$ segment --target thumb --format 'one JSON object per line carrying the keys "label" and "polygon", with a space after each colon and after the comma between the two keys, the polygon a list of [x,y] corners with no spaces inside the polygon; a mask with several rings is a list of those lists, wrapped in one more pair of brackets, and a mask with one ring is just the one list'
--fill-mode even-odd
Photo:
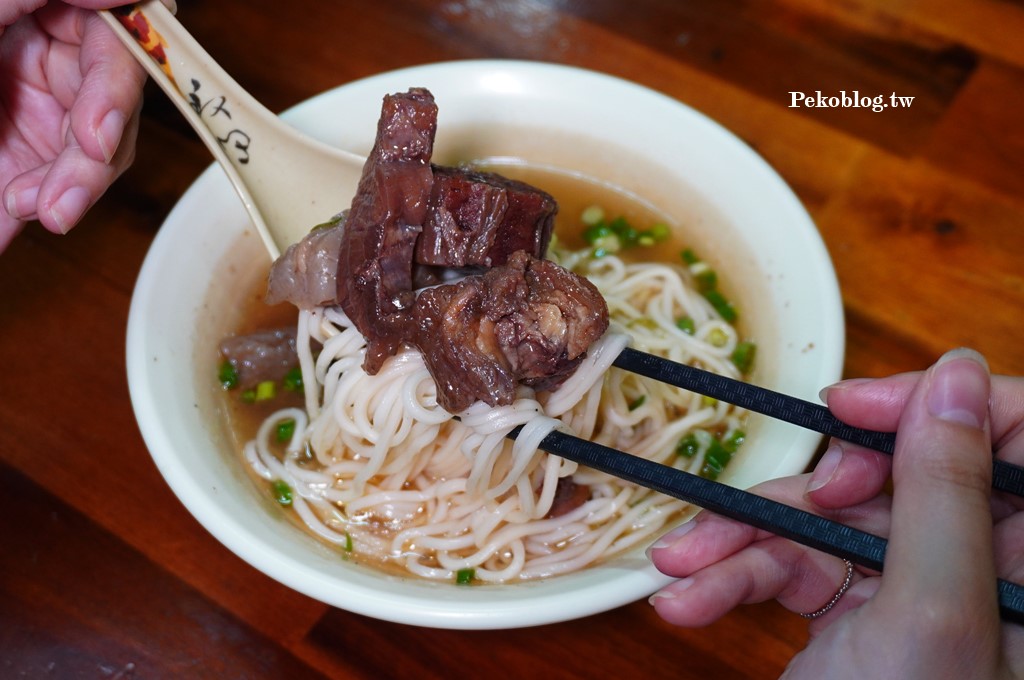
{"label": "thumb", "polygon": [[[992,454],[989,418],[990,376],[984,357],[971,350],[960,349],[946,353],[923,377],[912,392],[900,418],[893,464],[892,524],[882,587],[877,598],[912,614],[917,633],[926,639],[933,634],[949,634],[948,625],[971,625],[975,636],[988,627],[986,638],[999,642],[999,625],[990,505]],[[942,651],[952,655],[955,644]],[[932,626],[943,627],[941,631],[928,629]]]}
{"label": "thumb", "polygon": [[[78,95],[70,111],[71,126],[75,136],[87,156],[99,162],[111,163],[122,139],[131,128],[129,121],[140,104],[146,72],[97,14],[85,17],[80,58],[82,80]],[[128,145],[135,141],[129,139]]]}

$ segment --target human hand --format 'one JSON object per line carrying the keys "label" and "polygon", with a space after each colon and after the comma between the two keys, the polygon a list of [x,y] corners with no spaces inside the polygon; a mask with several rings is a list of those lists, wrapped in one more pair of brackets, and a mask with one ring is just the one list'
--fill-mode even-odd
{"label": "human hand", "polygon": [[[1024,500],[991,493],[991,453],[1016,464],[1024,463],[1024,379],[990,376],[983,358],[967,349],[947,353],[929,371],[876,380],[849,380],[825,390],[826,403],[838,418],[855,426],[897,433],[895,456],[890,457],[834,440],[812,474],[775,480],[752,491],[888,538],[884,575],[855,570],[851,586],[829,611],[811,621],[809,646],[792,660],[785,678],[858,677],[996,678],[1024,672],[1024,627],[1000,622],[995,589],[996,576],[1021,583],[1024,571]],[[649,552],[658,569],[680,579],[650,598],[658,613],[668,621],[685,626],[707,625],[739,604],[773,599],[795,612],[812,612],[830,601],[846,574],[842,560],[706,512],[664,537]],[[891,471],[893,496],[883,492]]]}
{"label": "human hand", "polygon": [[93,10],[125,3],[114,0],[70,0],[63,2],[40,0],[0,0],[0,183],[4,210],[0,211],[0,253],[21,230],[27,221],[38,219],[47,230],[66,234],[132,161],[145,75],[141,67]]}

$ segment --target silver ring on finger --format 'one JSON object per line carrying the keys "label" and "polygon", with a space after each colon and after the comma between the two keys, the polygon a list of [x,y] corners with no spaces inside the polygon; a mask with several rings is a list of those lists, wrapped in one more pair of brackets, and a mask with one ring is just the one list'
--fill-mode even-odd
{"label": "silver ring on finger", "polygon": [[800,616],[806,619],[815,619],[829,612],[839,601],[851,585],[854,569],[854,564],[848,560],[844,560],[846,568],[845,578],[837,591],[829,601],[823,606],[817,610],[809,613],[800,613]]}

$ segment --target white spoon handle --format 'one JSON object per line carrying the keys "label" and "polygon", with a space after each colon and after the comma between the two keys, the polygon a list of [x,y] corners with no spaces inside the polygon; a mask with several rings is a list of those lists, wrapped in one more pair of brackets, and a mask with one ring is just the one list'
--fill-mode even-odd
{"label": "white spoon handle", "polygon": [[347,206],[364,159],[334,149],[303,135],[265,108],[222,69],[159,0],[146,0],[138,4],[99,12],[193,127],[230,178],[273,258],[312,228]]}

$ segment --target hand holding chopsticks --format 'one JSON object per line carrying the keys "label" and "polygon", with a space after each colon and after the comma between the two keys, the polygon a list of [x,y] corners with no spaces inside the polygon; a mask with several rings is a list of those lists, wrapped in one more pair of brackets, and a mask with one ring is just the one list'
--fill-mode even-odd
{"label": "hand holding chopsticks", "polygon": [[[846,571],[835,558],[753,531],[708,514],[660,542],[650,553],[658,569],[686,580],[666,587],[653,601],[661,617],[681,625],[705,625],[738,604],[774,598],[793,611],[826,610],[807,649],[793,660],[785,677],[1018,677],[1024,667],[1024,629],[1001,625],[995,603],[1001,604],[1003,618],[1016,621],[1018,586],[1003,580],[993,588],[995,572],[1017,579],[1024,575],[1019,558],[1022,549],[1020,504],[990,503],[991,442],[996,441],[1003,452],[1019,451],[1024,442],[1024,384],[1019,380],[989,377],[982,358],[964,350],[949,353],[927,373],[844,386],[829,395],[829,402],[842,419],[861,425],[895,420],[900,434],[893,466],[893,497],[882,494],[884,476],[871,466],[888,460],[855,446],[832,451],[829,469],[816,471],[814,486],[799,477],[766,482],[762,490],[787,503],[819,502],[823,512],[836,512],[891,536],[882,576]],[[852,583],[845,588],[844,570]]]}

